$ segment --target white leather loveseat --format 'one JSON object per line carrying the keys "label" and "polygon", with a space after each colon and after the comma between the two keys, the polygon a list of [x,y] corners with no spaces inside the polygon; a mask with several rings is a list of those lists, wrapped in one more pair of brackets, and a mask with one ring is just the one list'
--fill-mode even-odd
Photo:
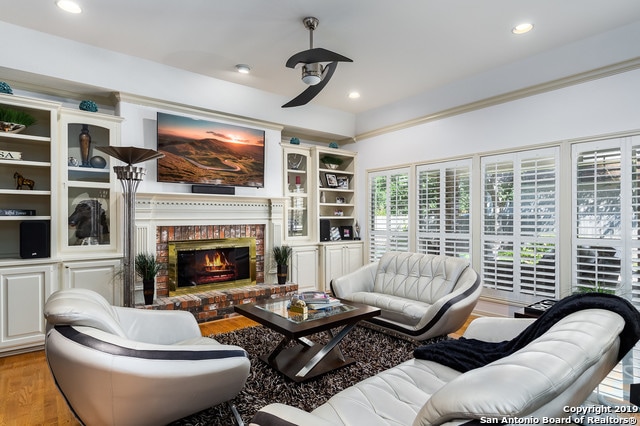
{"label": "white leather loveseat", "polygon": [[[627,337],[625,321],[621,315],[605,309],[584,309],[565,316],[540,336],[513,353],[483,366],[463,373],[434,361],[423,359],[412,359],[360,382],[338,393],[310,413],[288,405],[272,404],[262,408],[254,417],[250,424],[264,426],[289,425],[320,426],[353,425],[381,426],[396,425],[418,426],[437,425],[457,425],[472,421],[483,423],[498,423],[506,417],[528,424],[539,422],[545,417],[552,419],[565,419],[570,415],[566,409],[580,406],[595,388],[638,339],[639,329],[635,324],[631,340]],[[498,318],[483,317],[472,321],[465,333],[465,337],[494,342],[511,339],[534,320],[527,319]],[[632,319],[635,323],[639,318],[636,311]]]}
{"label": "white leather loveseat", "polygon": [[478,275],[470,266],[468,261],[463,258],[405,252],[389,252],[384,254],[378,262],[370,263],[347,275],[334,279],[331,284],[332,291],[336,297],[381,308],[381,315],[370,320],[372,322],[417,340],[424,340],[456,331],[464,324],[476,305],[482,291]]}

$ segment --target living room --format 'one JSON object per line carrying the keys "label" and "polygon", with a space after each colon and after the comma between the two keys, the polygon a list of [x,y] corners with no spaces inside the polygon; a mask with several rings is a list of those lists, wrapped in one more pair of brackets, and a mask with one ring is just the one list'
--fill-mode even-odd
{"label": "living room", "polygon": [[[635,182],[632,160],[624,167],[611,157],[634,159],[640,130],[635,93],[640,89],[640,47],[635,42],[640,34],[639,7],[623,0],[610,8],[626,11],[625,21],[581,37],[575,37],[503,63],[495,63],[480,72],[414,93],[388,105],[354,112],[321,104],[323,93],[303,107],[281,108],[301,87],[292,85],[284,95],[243,85],[237,76],[224,80],[99,47],[96,42],[77,40],[40,32],[36,19],[29,25],[6,18],[0,25],[1,38],[12,41],[12,53],[2,60],[0,80],[10,83],[14,96],[61,104],[65,108],[76,109],[81,99],[95,99],[101,113],[122,117],[118,144],[157,150],[156,117],[161,112],[264,130],[265,164],[263,188],[237,187],[234,195],[191,194],[191,185],[158,182],[156,161],[142,163],[148,172],[138,188],[137,247],[156,252],[158,231],[162,226],[259,225],[264,230],[262,282],[275,284],[277,278],[269,249],[283,243],[307,247],[313,245],[287,238],[285,162],[282,150],[295,148],[290,139],[297,137],[308,150],[331,150],[329,142],[338,142],[341,153],[357,155],[354,184],[356,215],[352,225],[359,225],[360,244],[363,264],[374,261],[380,251],[431,252],[434,242],[449,254],[465,254],[482,278],[484,289],[473,314],[485,316],[511,317],[525,306],[544,299],[560,299],[575,292],[589,270],[583,259],[606,257],[609,249],[618,263],[617,272],[608,275],[603,284],[637,304],[635,245],[635,221],[625,213],[617,224],[603,216],[597,224],[580,219],[580,170],[596,164],[598,173],[622,177],[618,193],[632,194]],[[551,237],[543,225],[529,236],[523,215],[505,221],[516,230],[487,232],[489,212],[483,208],[492,195],[485,184],[491,177],[525,170],[531,174],[554,171],[552,188],[537,188],[535,194],[546,201],[553,200],[555,234]],[[453,171],[460,172],[470,189],[455,194],[467,207],[456,211],[465,226],[449,235],[447,227],[429,228],[432,215],[446,215],[444,206],[421,216],[420,179],[437,174],[444,181]],[[340,64],[327,91],[363,59],[333,39],[331,18],[320,16],[315,43],[354,58],[354,64]],[[407,182],[407,198],[392,199],[390,193],[381,193],[387,206],[399,208],[379,214],[389,226],[377,228],[372,219],[375,182]],[[503,270],[504,258],[524,258],[529,251],[515,248],[535,246],[541,256],[554,254],[552,266]],[[298,46],[288,54],[307,48],[308,34],[297,16],[286,23]],[[502,221],[515,208],[507,203],[497,206],[491,219]],[[95,257],[104,263],[122,252],[122,242],[114,242],[112,253]],[[61,254],[67,264],[85,259],[79,250]],[[635,205],[633,195],[621,200],[620,212],[632,211]],[[527,194],[526,178],[514,183],[514,195]],[[330,290],[319,274],[315,288]],[[60,26],[72,25],[69,17],[56,17]],[[284,73],[287,54],[276,61]],[[591,257],[583,252],[593,246],[600,248]],[[527,274],[535,274],[537,280],[517,279]],[[537,219],[549,222],[548,209]],[[234,58],[234,63],[250,62],[251,58]],[[400,225],[390,233],[390,225],[395,219]],[[541,22],[530,36],[545,28]],[[358,10],[346,7],[345,16]],[[595,153],[611,152],[610,158]],[[638,376],[632,363],[634,382]]]}

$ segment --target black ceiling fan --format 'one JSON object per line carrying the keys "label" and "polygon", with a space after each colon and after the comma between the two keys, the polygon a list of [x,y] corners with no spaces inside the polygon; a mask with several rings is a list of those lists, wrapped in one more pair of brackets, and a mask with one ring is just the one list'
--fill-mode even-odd
{"label": "black ceiling fan", "polygon": [[[313,47],[313,32],[319,24],[319,20],[314,17],[307,17],[302,20],[304,25],[310,32],[310,49],[296,53],[287,60],[286,65],[289,68],[294,68],[300,63],[304,64],[302,68],[302,81],[310,86],[298,96],[281,107],[285,108],[299,106],[307,104],[311,100],[324,88],[331,78],[335,71],[339,62],[353,62],[352,60],[344,56],[326,49]],[[322,62],[328,62],[328,65],[322,65]]]}

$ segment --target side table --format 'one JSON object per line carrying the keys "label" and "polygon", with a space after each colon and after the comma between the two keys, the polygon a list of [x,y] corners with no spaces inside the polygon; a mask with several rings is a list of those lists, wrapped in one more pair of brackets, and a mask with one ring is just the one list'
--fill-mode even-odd
{"label": "side table", "polygon": [[557,300],[549,299],[545,299],[530,305],[524,307],[522,311],[514,312],[514,318],[536,318],[540,317],[543,313],[557,302]]}

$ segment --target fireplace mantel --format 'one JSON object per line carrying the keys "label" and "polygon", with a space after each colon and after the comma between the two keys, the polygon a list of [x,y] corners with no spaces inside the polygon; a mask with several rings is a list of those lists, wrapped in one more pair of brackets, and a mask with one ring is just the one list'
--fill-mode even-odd
{"label": "fireplace mantel", "polygon": [[284,210],[286,199],[277,197],[266,198],[256,197],[242,197],[201,194],[167,193],[138,193],[136,197],[136,251],[156,253],[156,248],[160,238],[158,230],[173,227],[184,229],[191,226],[209,229],[213,226],[227,226],[234,230],[240,228],[244,229],[258,225],[264,228],[263,254],[261,253],[264,270],[264,279],[266,283],[275,282],[275,271],[271,271],[270,247],[281,244],[284,234]]}
{"label": "fireplace mantel", "polygon": [[264,198],[260,197],[243,197],[200,194],[170,193],[138,193],[136,197],[136,223],[141,224],[147,221],[154,221],[158,224],[166,224],[161,222],[169,221],[173,224],[186,224],[196,222],[209,224],[211,220],[215,220],[214,224],[245,223],[262,223],[277,222],[282,225],[284,213],[285,198],[277,197]]}

